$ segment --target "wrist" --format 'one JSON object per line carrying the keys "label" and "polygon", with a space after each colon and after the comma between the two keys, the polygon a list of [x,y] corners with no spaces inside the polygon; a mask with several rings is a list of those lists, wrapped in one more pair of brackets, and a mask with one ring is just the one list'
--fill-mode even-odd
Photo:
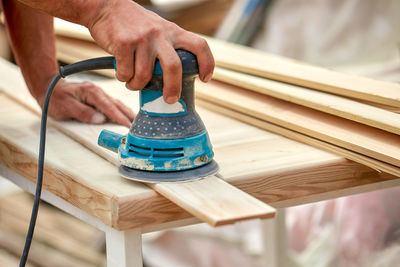
{"label": "wrist", "polygon": [[90,30],[91,30],[96,23],[98,21],[105,16],[109,11],[113,9],[112,7],[115,6],[115,5],[117,1],[115,0],[108,0],[110,1],[105,0],[102,0],[98,1],[89,1],[92,2],[90,7],[89,8],[91,11],[87,17],[86,15],[86,21],[82,24]]}
{"label": "wrist", "polygon": [[[36,79],[36,81],[35,82],[28,85],[30,91],[32,95],[36,100],[38,104],[42,107],[47,90],[49,85],[53,78],[57,73],[58,72],[55,72],[41,77],[40,79]],[[65,81],[61,80],[57,84],[64,82]]]}

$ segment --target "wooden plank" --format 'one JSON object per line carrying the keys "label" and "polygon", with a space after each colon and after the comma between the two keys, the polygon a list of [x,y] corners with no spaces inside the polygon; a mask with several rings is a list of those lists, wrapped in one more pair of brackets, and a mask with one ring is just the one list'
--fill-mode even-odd
{"label": "wooden plank", "polygon": [[196,93],[198,97],[204,100],[236,110],[241,112],[279,125],[284,127],[350,150],[359,153],[369,156],[396,166],[400,166],[400,136],[327,114],[267,96],[259,94],[230,85],[218,82],[209,82],[207,86],[197,82],[197,89]]}
{"label": "wooden plank", "polygon": [[368,101],[362,101],[362,100],[359,102],[369,105],[374,106],[378,108],[385,109],[385,110],[399,114],[400,114],[400,107],[395,107],[382,104],[375,103]]}
{"label": "wooden plank", "polygon": [[[382,187],[382,183],[394,180],[394,176],[384,174],[342,158],[255,128],[206,110],[199,109],[203,118],[207,118],[207,127],[210,131],[217,159],[221,166],[220,174],[227,181],[267,203],[304,203],[313,195],[312,201],[316,201],[344,195],[344,190],[351,188],[353,193],[361,186],[366,186],[371,190]],[[52,192],[107,224],[121,230],[134,228],[174,221],[190,217],[188,213],[144,185],[123,179],[118,174],[115,167],[49,126],[48,136],[46,170],[44,188]],[[2,102],[0,118],[7,117],[18,123],[14,125],[0,124],[0,162],[32,181],[36,178],[39,119],[24,109],[5,110]],[[225,131],[229,125],[231,131]],[[99,216],[99,214],[108,214],[108,216]]]}
{"label": "wooden plank", "polygon": [[[154,185],[150,184],[148,185],[176,204],[188,211],[195,216],[211,225],[215,226],[253,218],[269,218],[275,216],[275,210],[266,204],[237,189],[225,182],[217,178],[212,176],[199,180],[182,183],[166,184],[162,183]],[[105,150],[97,145],[97,140],[98,134],[94,131],[88,130],[83,127],[77,127],[76,123],[66,123],[53,121],[52,125],[58,125],[57,128],[61,130],[65,129],[64,133],[83,144],[94,152],[101,155],[105,158],[109,158],[111,162],[117,166],[120,165],[117,159],[117,154],[110,155],[109,151]],[[210,190],[203,190],[206,186],[217,190],[210,194]],[[1,102],[7,103],[6,99],[0,97]],[[234,201],[236,201],[242,203],[241,207]],[[220,207],[225,207],[222,212]],[[215,183],[215,179],[221,181]]]}
{"label": "wooden plank", "polygon": [[[375,127],[398,133],[399,117],[388,112],[400,113],[400,107],[395,107],[362,100],[344,98],[333,94],[329,94],[305,88],[270,80],[263,79],[257,76],[251,76],[238,72],[226,69],[220,67],[216,67],[213,78],[217,80],[225,82],[251,90],[270,95],[281,99],[310,107],[360,122]],[[57,37],[57,58],[67,63],[73,63],[89,57],[98,57],[108,55],[100,48],[95,44],[85,41],[62,37]],[[100,70],[95,71],[103,75],[114,78],[115,74],[113,70]],[[323,98],[324,102],[314,101],[315,97]],[[386,120],[387,117],[388,123],[380,120]],[[383,109],[389,112],[382,111]]]}
{"label": "wooden plank", "polygon": [[[366,191],[393,185],[397,180],[395,176],[377,172],[370,168],[335,155],[279,136],[205,109],[197,109],[209,131],[216,158],[221,167],[219,174],[224,180],[266,203],[271,203],[281,207],[342,196],[351,193]],[[122,179],[114,166],[50,126],[47,134],[46,167],[44,188],[67,201],[108,225],[121,230],[162,224],[192,217],[189,213],[142,184]],[[1,101],[0,110],[0,132],[0,162],[33,182],[36,178],[39,120],[37,116],[15,104],[9,109]],[[0,81],[0,87],[9,89],[13,94],[21,95],[20,90],[27,90],[17,68],[4,63],[0,58],[0,73],[7,73]],[[124,89],[124,85],[114,80],[108,83],[99,84],[110,94],[119,92],[118,88]],[[90,125],[69,121],[79,127],[98,132],[103,128],[110,128],[113,124],[97,125]],[[25,98],[25,102],[36,103],[32,98]],[[132,92],[124,90],[128,95]]]}
{"label": "wooden plank", "polygon": [[[43,189],[44,188],[106,224],[120,230],[151,225],[188,218],[190,215],[143,184],[131,182],[120,177],[115,166],[85,148],[54,128],[49,126],[47,134],[46,159]],[[36,181],[39,132],[40,121],[38,116],[12,102],[5,101],[3,96],[1,103],[0,116],[1,120],[0,129],[0,163],[32,181]]]}
{"label": "wooden plank", "polygon": [[217,66],[267,78],[331,93],[396,107],[400,107],[400,84],[376,80],[354,75],[339,72],[328,69],[307,64],[247,47],[229,43],[211,38],[205,37],[213,53]]}
{"label": "wooden plank", "polygon": [[222,68],[217,67],[214,72],[214,79],[259,93],[267,95],[304,106],[368,125],[377,128],[397,134],[400,134],[400,115],[395,113],[339,96],[306,88],[283,83]]}
{"label": "wooden plank", "polygon": [[[172,185],[162,183],[155,185],[150,185],[153,189],[157,191],[179,206],[190,212],[195,216],[214,226],[257,217],[264,218],[274,217],[276,211],[271,207],[264,203],[235,188],[224,181],[215,182],[215,177],[211,176],[198,181],[194,181],[183,183],[175,183]],[[72,122],[60,122],[52,120],[52,125],[55,125],[58,129],[115,165],[120,165],[116,154],[109,151],[97,145],[97,140],[101,127],[95,126],[97,131],[90,127],[81,127],[82,125]],[[209,187],[213,187],[220,193],[209,194],[207,190],[203,190],[205,184],[210,183]],[[18,95],[18,99],[22,104],[29,95],[27,93],[24,95]],[[116,126],[117,131],[125,134],[128,130],[122,126]],[[231,199],[244,204],[239,205]],[[220,211],[220,207],[224,207],[224,211]],[[34,107],[30,107],[29,110],[34,110]],[[114,94],[118,90],[113,90]],[[171,186],[176,188],[172,190]],[[128,90],[123,91],[128,93]]]}
{"label": "wooden plank", "polygon": [[[307,64],[294,60],[236,44],[229,43],[209,37],[203,36],[207,41],[213,53],[217,66],[267,78],[331,93],[381,104],[396,107],[400,107],[400,84],[392,83],[349,74]],[[55,26],[55,30],[57,34],[80,40],[93,41],[86,29],[71,27],[65,24]]]}
{"label": "wooden plank", "polygon": [[259,218],[270,218],[275,216],[275,209],[271,207],[266,207],[264,203],[247,194],[233,186],[214,176],[210,176],[206,178],[192,182],[182,183],[178,185],[170,183],[161,183],[150,185],[154,190],[170,199],[173,196],[178,196],[172,201],[200,219],[214,226],[230,224],[240,220]]}
{"label": "wooden plank", "polygon": [[328,151],[339,155],[379,171],[381,171],[400,177],[400,168],[394,166],[386,163],[340,147],[322,141],[300,133],[260,119],[236,111],[231,109],[202,100],[198,100],[197,103],[209,109],[252,125],[284,136],[291,139]]}

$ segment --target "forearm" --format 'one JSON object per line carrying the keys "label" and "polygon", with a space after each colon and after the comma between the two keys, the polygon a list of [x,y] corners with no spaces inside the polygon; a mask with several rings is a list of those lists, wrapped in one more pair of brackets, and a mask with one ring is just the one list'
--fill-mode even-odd
{"label": "forearm", "polygon": [[16,61],[20,67],[31,94],[40,102],[43,97],[48,84],[51,78],[57,73],[58,65],[56,60],[55,47],[55,40],[53,28],[53,18],[50,16],[25,5],[15,0],[3,0],[4,9],[9,36],[11,41],[11,45]]}
{"label": "forearm", "polygon": [[48,1],[40,0],[17,0],[31,7],[45,12],[55,17],[58,17],[84,26],[89,27],[91,22],[95,19],[94,17],[98,16],[102,8],[106,5],[112,5],[113,0],[46,0]]}

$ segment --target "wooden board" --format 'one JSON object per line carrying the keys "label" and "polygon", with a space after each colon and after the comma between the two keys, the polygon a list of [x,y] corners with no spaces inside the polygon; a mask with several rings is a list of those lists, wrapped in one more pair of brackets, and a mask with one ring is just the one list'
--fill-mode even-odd
{"label": "wooden board", "polygon": [[[263,201],[281,207],[298,204],[391,186],[399,181],[395,176],[385,174],[335,155],[311,147],[256,128],[199,107],[198,111],[209,132],[214,148],[216,160],[221,166],[220,177],[238,188]],[[49,128],[46,155],[52,162],[47,161],[44,188],[50,191],[105,223],[121,230],[156,225],[181,220],[192,216],[145,185],[120,178],[114,166],[50,126]],[[4,105],[0,105],[1,122],[6,121],[11,123],[0,123],[0,163],[33,181],[36,177],[39,122],[38,116],[24,109],[16,109],[19,105],[12,105],[9,109]],[[12,93],[18,95],[24,84],[20,76],[15,76],[15,68],[0,59],[0,73],[7,73],[0,81],[0,88],[11,88]],[[113,124],[91,125],[69,122],[81,128],[99,132],[103,128],[107,128]],[[123,84],[113,81],[102,85],[109,92],[116,92],[118,86],[124,88]],[[36,102],[32,99],[26,98],[25,101]],[[9,87],[15,84],[19,86]]]}
{"label": "wooden board", "polygon": [[327,114],[294,104],[256,93],[223,83],[212,81],[206,86],[201,83],[197,83],[196,89],[196,94],[199,98],[255,117],[313,137],[347,149],[388,163],[396,166],[400,166],[400,136]]}
{"label": "wooden board", "polygon": [[[306,87],[318,90],[340,95],[395,107],[400,107],[400,84],[381,81],[335,71],[325,68],[310,65],[287,58],[260,51],[255,49],[226,42],[209,37],[203,36],[207,41],[214,55],[216,65],[222,67],[275,80]],[[65,23],[55,25],[55,30],[57,34],[67,37],[94,42],[87,30],[81,27],[71,27]]]}
{"label": "wooden board", "polygon": [[342,148],[297,132],[285,128],[268,122],[231,109],[202,100],[198,100],[197,103],[202,106],[225,115],[258,127],[284,136],[303,143],[308,144],[339,155],[374,169],[400,177],[400,168],[394,166],[378,160]]}
{"label": "wooden board", "polygon": [[[182,183],[148,185],[173,202],[187,210],[195,216],[214,226],[230,223],[237,221],[256,218],[269,218],[275,216],[275,209],[239,190],[225,182],[213,176],[199,180]],[[92,127],[82,127],[83,124],[67,122],[58,122],[53,120],[52,123],[58,129],[117,166],[120,166],[116,153],[113,153],[97,145],[97,138],[102,127],[97,125]],[[138,94],[130,94],[130,98],[125,96],[130,91],[116,87],[118,88],[108,89],[115,95],[119,94],[119,98],[124,98],[127,105],[128,100],[131,107],[133,103],[138,103],[138,99],[132,99]],[[16,98],[23,104],[25,99],[31,97],[26,90],[21,92]],[[122,126],[116,126],[114,130],[125,135],[129,129]],[[25,106],[28,106],[29,110],[35,110],[36,106],[29,106],[29,102],[25,102]],[[213,188],[213,191],[203,189],[207,187]],[[39,115],[36,111],[35,114]]]}
{"label": "wooden board", "polygon": [[400,107],[400,84],[376,80],[354,75],[339,72],[324,68],[306,64],[301,62],[260,51],[255,49],[225,42],[211,38],[205,37],[212,50],[217,66],[267,78],[331,93],[373,102],[396,107]]}
{"label": "wooden board", "polygon": [[217,67],[214,72],[214,79],[227,83],[256,92],[308,107],[351,120],[377,128],[397,134],[400,134],[400,115],[389,111],[365,104],[339,96],[306,88],[283,83],[226,69]]}
{"label": "wooden board", "polygon": [[[218,178],[214,176],[210,176],[200,180],[181,183],[171,183],[147,184],[152,188],[179,206],[190,212],[193,215],[213,226],[215,226],[232,223],[243,220],[258,218],[270,218],[275,216],[275,209],[260,201]],[[116,154],[102,148],[97,145],[98,132],[90,129],[86,129],[79,123],[65,123],[53,121],[51,125],[56,125],[60,130],[112,163],[117,167],[120,165]],[[0,102],[10,105],[9,101],[3,97],[0,97]],[[47,161],[53,161],[49,157]],[[205,190],[207,188],[211,189]]]}

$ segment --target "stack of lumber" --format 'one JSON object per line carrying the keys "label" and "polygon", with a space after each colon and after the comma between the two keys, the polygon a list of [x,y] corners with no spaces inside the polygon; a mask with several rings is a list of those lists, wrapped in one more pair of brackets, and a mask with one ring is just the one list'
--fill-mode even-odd
{"label": "stack of lumber", "polygon": [[[27,266],[47,267],[54,266],[74,266],[78,267],[105,266],[106,256],[105,258],[104,234],[99,230],[49,205],[41,205],[38,221],[35,231],[35,235]],[[29,223],[31,209],[33,202],[33,197],[27,193],[18,192],[0,198],[0,266],[18,266],[19,260],[25,240],[26,231]]]}
{"label": "stack of lumber", "polygon": [[[378,170],[400,176],[400,85],[339,72],[306,64],[246,47],[228,43],[211,38],[207,38],[214,55],[217,66],[214,73],[213,81],[207,84],[197,83],[196,88],[197,102],[207,108],[256,126],[340,155]],[[94,43],[89,34],[83,29],[72,30],[64,25],[58,25],[56,29],[57,35],[57,51],[59,59],[68,63],[87,58],[102,56],[107,54]],[[101,72],[114,78],[114,70]]]}

